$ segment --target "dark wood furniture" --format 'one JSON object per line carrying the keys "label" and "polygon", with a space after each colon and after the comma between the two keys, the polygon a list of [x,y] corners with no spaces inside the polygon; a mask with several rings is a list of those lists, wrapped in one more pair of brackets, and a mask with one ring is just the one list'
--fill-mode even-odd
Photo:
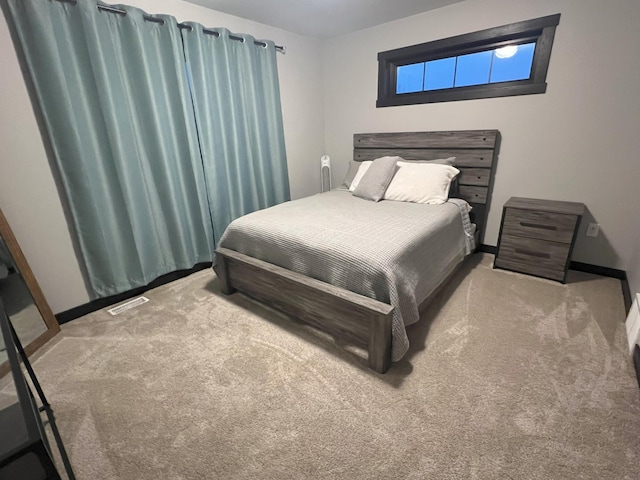
{"label": "dark wood furniture", "polygon": [[[216,271],[222,284],[223,293],[230,294],[237,290],[328,332],[335,336],[367,349],[369,368],[384,374],[391,364],[392,320],[393,306],[378,301],[225,248],[217,248],[216,253]],[[409,161],[456,157],[456,167],[461,169],[460,196],[473,205],[472,220],[477,226],[477,239],[483,238],[491,193],[500,135],[497,130],[358,134],[354,134],[354,160],[359,161],[370,160],[387,155],[398,155]],[[438,288],[423,305],[437,294]]]}
{"label": "dark wood furniture", "polygon": [[[9,396],[5,395],[0,411],[0,479],[28,479],[57,480],[61,478],[54,462],[51,448],[40,413],[45,411],[47,418],[47,423],[54,437],[69,480],[75,479],[67,454],[55,422],[53,411],[42,390],[18,337],[5,312],[2,300],[0,300],[0,331],[2,340],[7,351],[13,385],[5,388],[3,392],[15,395],[15,401],[8,401]],[[41,404],[38,404],[32,388],[36,391]],[[30,377],[28,383],[25,373]]]}
{"label": "dark wood furniture", "polygon": [[513,197],[504,205],[497,252],[493,267],[505,269],[560,281],[564,283],[577,233],[580,220],[584,213],[585,207],[583,203],[567,202]]}
{"label": "dark wood furniture", "polygon": [[454,166],[460,170],[458,181],[459,190],[457,196],[466,200],[472,205],[471,221],[477,225],[478,243],[482,243],[488,214],[500,141],[500,133],[496,130],[473,130],[467,131],[418,132],[354,134],[354,160],[358,162],[372,160],[384,156],[399,156],[408,161],[421,161],[452,157],[456,157]]}

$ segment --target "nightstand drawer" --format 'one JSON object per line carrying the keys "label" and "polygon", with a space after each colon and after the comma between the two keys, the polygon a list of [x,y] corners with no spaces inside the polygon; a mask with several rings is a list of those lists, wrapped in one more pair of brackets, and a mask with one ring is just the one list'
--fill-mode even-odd
{"label": "nightstand drawer", "polygon": [[570,244],[572,241],[578,217],[574,215],[562,214],[549,212],[517,209],[515,208],[507,208],[505,212],[503,227],[503,234],[508,235],[519,235],[526,237]]}
{"label": "nightstand drawer", "polygon": [[564,270],[559,270],[546,267],[536,264],[526,264],[519,262],[505,260],[499,262],[496,257],[495,267],[526,274],[532,275],[562,282],[565,278],[565,274]]}
{"label": "nightstand drawer", "polygon": [[564,279],[566,265],[571,245],[529,238],[511,236],[503,233],[501,240],[499,253],[495,260],[495,266],[559,280]]}

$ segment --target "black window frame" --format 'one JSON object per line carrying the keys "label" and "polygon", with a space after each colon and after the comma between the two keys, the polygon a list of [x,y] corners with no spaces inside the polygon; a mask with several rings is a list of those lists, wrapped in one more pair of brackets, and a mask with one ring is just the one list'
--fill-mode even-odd
{"label": "black window frame", "polygon": [[[547,16],[438,40],[378,53],[378,95],[376,107],[384,107],[500,97],[545,93],[547,86],[546,79],[556,27],[559,23],[560,14]],[[408,93],[396,93],[397,69],[400,66],[451,57],[531,42],[536,43],[530,78],[529,79]]]}

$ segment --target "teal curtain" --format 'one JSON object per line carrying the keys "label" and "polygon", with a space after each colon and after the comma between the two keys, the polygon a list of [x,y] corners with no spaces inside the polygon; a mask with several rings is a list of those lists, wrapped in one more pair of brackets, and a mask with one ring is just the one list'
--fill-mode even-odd
{"label": "teal curtain", "polygon": [[282,119],[275,45],[269,40],[258,46],[250,35],[237,35],[242,41],[232,39],[227,29],[216,29],[205,31],[198,23],[188,23],[191,29],[182,29],[184,50],[189,72],[209,198],[212,210],[215,237],[217,241],[231,221],[245,214],[289,200],[290,195]]}
{"label": "teal curtain", "polygon": [[52,0],[3,0],[4,11],[31,77],[46,133],[49,138],[78,239],[81,252],[95,296],[107,296],[147,284],[162,274],[212,260],[214,244],[212,223],[192,103],[189,93],[179,28],[174,17],[159,15],[164,24],[145,20],[142,10],[118,5],[127,15],[98,11],[96,0],[78,0],[75,4]]}

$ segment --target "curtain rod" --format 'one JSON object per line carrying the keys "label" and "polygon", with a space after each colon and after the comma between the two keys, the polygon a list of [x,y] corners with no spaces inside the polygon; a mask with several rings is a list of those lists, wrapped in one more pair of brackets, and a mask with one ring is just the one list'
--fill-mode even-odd
{"label": "curtain rod", "polygon": [[[207,28],[203,28],[202,33],[216,37],[220,37],[220,32],[216,32],[215,30],[211,30]],[[185,23],[179,23],[177,27],[190,31],[194,29]],[[232,34],[228,36],[232,40],[237,40],[240,42],[244,42],[244,38]],[[276,45],[276,50],[282,53],[286,53],[287,49],[281,45]],[[259,40],[254,40],[253,43],[262,47],[266,47],[267,45],[266,43]]]}
{"label": "curtain rod", "polygon": [[[214,30],[203,28],[203,33],[217,37],[219,37],[220,33]],[[244,42],[245,38],[231,34],[230,33],[229,38],[233,40]],[[185,29],[191,31],[192,27],[184,23],[179,23],[178,26],[181,29]],[[275,49],[282,53],[286,53],[286,47],[277,45],[275,45]],[[254,40],[254,44],[259,46],[266,47],[267,43],[258,40]]]}
{"label": "curtain rod", "polygon": [[[101,11],[118,14],[124,16],[127,14],[126,10],[104,4],[97,4],[98,11]],[[165,21],[161,18],[146,14],[143,15],[144,20],[157,23],[164,26]],[[203,33],[212,35],[216,37],[220,36],[219,32],[209,29],[203,28]],[[177,26],[181,29],[186,29],[190,31],[193,30],[191,26],[180,22]],[[244,42],[246,40],[242,37],[230,34],[229,38],[233,40]],[[286,53],[286,46],[275,45],[275,49],[283,54]],[[77,4],[77,0],[56,0],[63,3],[69,3],[75,5]],[[267,47],[267,43],[261,41],[255,40],[253,44],[265,47]]]}

